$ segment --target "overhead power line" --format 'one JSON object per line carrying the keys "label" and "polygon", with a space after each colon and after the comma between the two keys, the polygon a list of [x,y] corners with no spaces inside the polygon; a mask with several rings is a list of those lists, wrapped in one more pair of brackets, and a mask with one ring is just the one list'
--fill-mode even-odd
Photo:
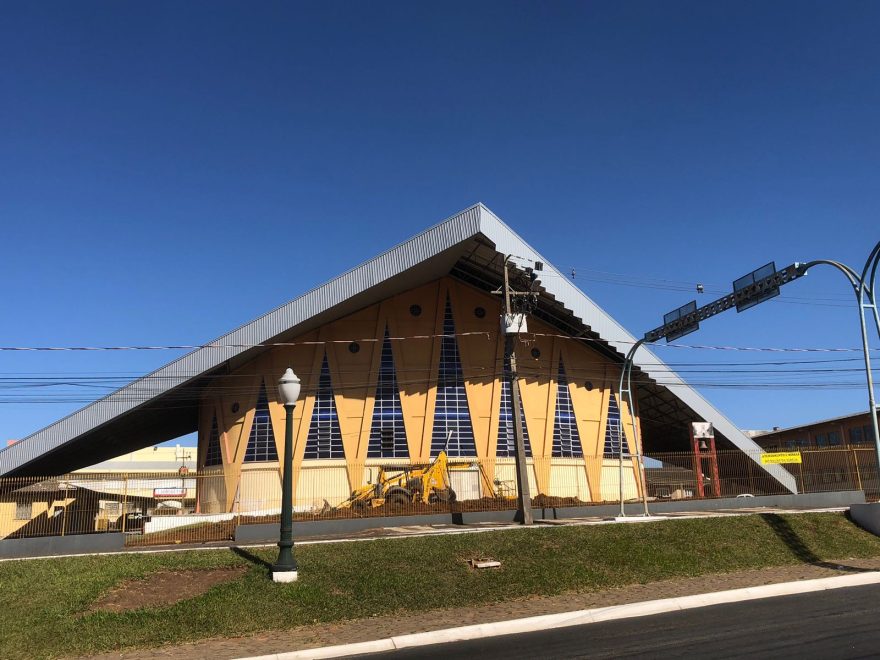
{"label": "overhead power line", "polygon": [[[575,280],[584,280],[608,285],[633,287],[660,290],[686,292],[695,292],[722,295],[727,291],[723,285],[700,283],[696,281],[675,280],[655,277],[641,277],[577,267],[572,267],[569,275],[547,271],[543,272],[542,277],[556,277]],[[773,301],[791,304],[810,305],[829,307],[851,307],[850,296],[843,294],[828,294],[824,296],[800,296],[788,294],[782,294]]]}
{"label": "overhead power line", "polygon": [[[493,333],[486,331],[477,331],[448,334],[433,334],[406,336],[354,338],[333,340],[322,340],[282,342],[246,343],[230,343],[222,344],[215,342],[203,344],[150,345],[105,346],[0,346],[0,352],[91,352],[114,351],[160,351],[164,350],[237,349],[307,346],[324,346],[333,344],[372,343],[380,343],[386,339],[394,341],[441,339],[445,337],[460,337],[485,336],[488,341],[492,338]],[[832,353],[861,352],[863,348],[823,347],[752,347],[717,345],[698,345],[673,342],[665,344],[654,343],[647,345],[652,348],[667,348],[728,351],[795,353]],[[609,344],[605,340],[587,337],[576,337],[562,334],[529,332],[522,334],[522,341],[527,343],[533,338],[553,338],[586,343]],[[636,341],[616,341],[620,344],[631,345]]]}

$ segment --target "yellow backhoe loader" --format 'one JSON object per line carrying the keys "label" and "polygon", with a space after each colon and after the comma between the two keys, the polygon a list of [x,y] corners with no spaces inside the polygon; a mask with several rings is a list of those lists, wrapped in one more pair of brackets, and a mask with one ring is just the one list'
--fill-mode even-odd
{"label": "yellow backhoe loader", "polygon": [[421,466],[380,466],[375,482],[354,490],[349,498],[336,508],[365,508],[385,505],[402,506],[418,502],[425,504],[433,504],[441,502],[454,502],[457,496],[450,486],[448,478],[449,462],[445,451],[441,451],[430,464]]}

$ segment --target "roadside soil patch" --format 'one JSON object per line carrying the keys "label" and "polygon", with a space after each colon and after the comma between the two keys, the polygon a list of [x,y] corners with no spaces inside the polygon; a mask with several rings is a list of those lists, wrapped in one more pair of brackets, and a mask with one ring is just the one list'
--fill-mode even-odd
{"label": "roadside soil patch", "polygon": [[89,656],[88,660],[199,660],[207,658],[218,660],[282,653],[334,645],[369,641],[394,636],[511,619],[611,606],[749,587],[851,574],[853,569],[880,570],[880,557],[840,561],[843,565],[836,567],[837,562],[828,562],[826,566],[802,565],[772,567],[631,585],[595,592],[571,592],[555,596],[531,597],[478,606],[378,616],[369,618],[303,626],[287,630],[267,631],[244,637],[221,638],[217,637],[198,642],[147,649],[135,649]]}
{"label": "roadside soil patch", "polygon": [[146,607],[162,607],[200,595],[216,585],[233,580],[247,571],[247,567],[223,568],[199,570],[160,571],[147,575],[144,579],[125,580],[93,603],[87,612],[121,612]]}

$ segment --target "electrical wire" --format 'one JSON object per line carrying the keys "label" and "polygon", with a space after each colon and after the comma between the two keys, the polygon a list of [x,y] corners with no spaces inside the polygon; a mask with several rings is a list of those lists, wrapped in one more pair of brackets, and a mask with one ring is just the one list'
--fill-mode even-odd
{"label": "electrical wire", "polygon": [[[860,380],[831,380],[828,375],[846,376],[862,371],[858,368],[809,370],[798,369],[779,372],[771,370],[693,370],[698,379],[684,383],[674,378],[663,377],[668,372],[647,370],[633,376],[637,385],[653,384],[672,388],[685,385],[710,388],[799,390],[804,389],[820,390],[862,388],[865,384]],[[204,396],[249,397],[254,396],[254,381],[260,374],[225,374],[215,376],[196,393],[178,390],[163,391],[162,382],[135,381],[113,395],[114,400],[144,403],[161,393],[164,405],[181,401],[190,402]],[[83,385],[69,380],[6,382],[4,390],[23,390],[2,393],[0,403],[36,403],[91,402],[92,398],[86,398],[66,390],[36,396],[27,389],[52,387],[69,388]],[[596,374],[592,369],[570,368],[565,371],[569,382],[589,378],[594,385],[612,386],[618,381],[615,375]],[[376,387],[378,382],[373,379],[353,381],[343,379],[334,383],[334,392],[341,393],[354,390],[364,392]],[[428,376],[417,378],[398,378],[398,388],[428,388],[436,382]],[[520,377],[526,379],[543,376],[554,377],[545,370],[532,369],[526,364],[520,370]],[[305,394],[317,393],[316,373],[302,372],[303,380],[312,384],[303,388]],[[100,383],[92,382],[84,384],[95,389],[117,390],[120,383],[114,381]],[[483,369],[485,379],[501,377],[502,371]],[[810,376],[821,380],[809,380]],[[758,376],[752,380],[747,376]]]}
{"label": "electrical wire", "polygon": [[[285,342],[239,343],[222,344],[215,342],[204,344],[136,346],[0,346],[0,352],[74,352],[188,350],[214,349],[218,350],[308,346],[324,346],[338,344],[380,343],[387,339],[394,342],[410,340],[434,340],[438,339],[483,336],[489,341],[493,341],[494,331],[476,331],[450,334],[433,334],[386,337],[381,338],[371,337],[334,340],[317,340]],[[645,344],[651,348],[666,348],[754,352],[804,353],[824,353],[861,352],[863,348],[793,347],[750,347],[718,345],[683,344],[675,342],[663,344]],[[588,343],[609,344],[605,340],[588,337],[581,337],[552,333],[531,333],[520,334],[520,341],[526,345],[535,338],[551,338]],[[633,340],[621,340],[614,343],[629,345],[637,343]],[[871,351],[880,351],[872,348]]]}
{"label": "electrical wire", "polygon": [[[164,382],[178,383],[201,376],[202,372],[183,372],[161,376],[157,371],[140,377],[124,372],[108,372],[98,375],[42,374],[30,375],[5,372],[0,378],[0,404],[77,403],[93,403],[95,399],[81,395],[83,390],[105,390],[115,400],[140,404],[162,394],[160,408],[171,409],[177,403],[191,404],[200,396],[248,397],[253,395],[253,380],[258,374],[239,373],[204,376],[210,382],[201,388],[197,397],[180,388],[165,391]],[[832,358],[715,363],[711,362],[673,362],[663,365],[644,365],[634,377],[635,384],[653,384],[672,388],[686,384],[676,378],[676,374],[691,375],[698,379],[687,382],[687,386],[708,388],[800,390],[805,389],[848,389],[865,387],[863,382],[854,382],[846,377],[864,370],[857,367],[800,366],[834,364],[859,361],[857,357],[832,357]],[[214,343],[203,345],[88,347],[6,347],[1,350],[42,351],[165,350],[211,348],[260,348],[364,343],[378,344],[386,338],[371,338],[231,345]],[[859,352],[863,349],[836,348],[752,347],[691,345],[672,343],[661,347],[723,351],[791,353],[826,353]],[[617,379],[596,372],[609,366],[607,360],[597,357],[593,367],[566,368],[569,381],[586,378],[602,386],[613,386]],[[334,377],[343,381],[334,383],[334,391],[357,390],[363,391],[376,386],[376,380],[351,380],[350,375],[364,375],[362,370],[334,370]],[[398,380],[399,387],[429,387],[432,383],[433,367],[401,370],[412,377]],[[492,341],[494,333],[482,331],[445,335],[441,334],[388,337],[392,341],[402,341],[483,336]],[[525,347],[540,337],[582,342],[601,341],[558,334],[532,333],[522,338]],[[492,367],[469,368],[470,377],[482,373],[482,378],[497,378],[501,372],[497,356]],[[532,368],[533,361],[524,355],[520,369],[521,377],[552,375],[553,369],[540,374]],[[316,373],[300,372],[305,381],[315,381]],[[304,393],[315,393],[316,385],[304,389]],[[759,366],[772,366],[776,369],[758,369]],[[33,390],[45,392],[38,397]]]}
{"label": "electrical wire", "polygon": [[[611,283],[623,283],[644,284],[675,288],[679,290],[694,291],[698,283],[702,285],[706,293],[717,293],[722,295],[729,292],[730,285],[696,280],[684,280],[665,278],[654,276],[640,276],[629,273],[620,273],[595,269],[579,266],[569,266],[574,273],[574,279],[582,278]],[[853,297],[849,294],[839,293],[830,293],[822,297],[793,295],[788,297],[806,300],[847,301]],[[540,271],[539,277],[546,275],[565,277],[561,271]]]}

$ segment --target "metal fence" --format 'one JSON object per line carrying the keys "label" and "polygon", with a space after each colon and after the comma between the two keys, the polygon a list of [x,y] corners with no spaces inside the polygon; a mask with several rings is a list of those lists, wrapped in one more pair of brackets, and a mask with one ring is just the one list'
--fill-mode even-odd
{"label": "metal fence", "polygon": [[[281,504],[280,472],[276,465],[247,464],[238,472],[224,473],[221,469],[194,474],[76,473],[58,477],[0,478],[0,539],[112,532],[124,532],[126,545],[153,545],[230,540],[239,525],[279,521]],[[295,479],[294,511],[297,521],[509,510],[516,509],[517,496],[514,459],[499,458],[491,460],[452,459],[446,464],[413,465],[404,460],[352,464],[341,461],[304,462]],[[626,501],[642,497],[644,480],[649,501],[657,501],[783,494],[789,492],[762,469],[760,455],[749,456],[739,451],[722,451],[697,459],[691,452],[646,455],[642,472],[634,458],[603,457],[528,459],[531,500],[534,508],[587,506],[619,502],[621,490]],[[801,462],[781,465],[794,477],[799,493],[864,490],[868,499],[880,498],[880,481],[873,449],[843,448],[800,452]]]}

